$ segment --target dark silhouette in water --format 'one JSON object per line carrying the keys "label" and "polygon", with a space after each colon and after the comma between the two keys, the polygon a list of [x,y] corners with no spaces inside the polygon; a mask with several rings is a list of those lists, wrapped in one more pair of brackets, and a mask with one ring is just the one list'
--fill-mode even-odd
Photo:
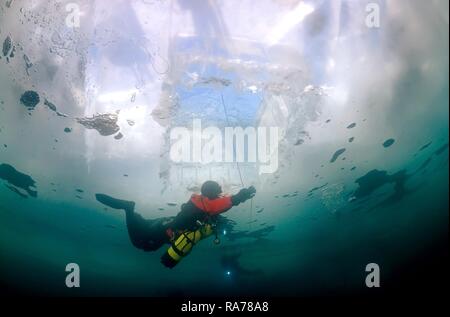
{"label": "dark silhouette in water", "polygon": [[[395,203],[401,199],[407,194],[409,194],[416,190],[408,190],[405,188],[405,184],[408,179],[426,168],[431,163],[433,156],[442,154],[448,147],[448,143],[446,143],[433,152],[433,154],[429,157],[412,173],[408,174],[405,169],[399,171],[390,175],[385,171],[380,171],[376,169],[372,170],[365,175],[359,178],[355,181],[359,186],[353,194],[353,197],[358,200],[362,198],[370,196],[375,190],[386,184],[393,183],[394,185],[394,193],[380,204],[374,207],[375,208],[383,205]],[[430,142],[424,146],[418,151],[420,151],[428,147],[432,143]]]}
{"label": "dark silhouette in water", "polygon": [[[359,186],[353,194],[353,197],[361,206],[353,210],[353,212],[362,208],[361,203],[364,203],[370,199],[373,192],[378,189],[387,184],[394,184],[394,192],[384,200],[369,209],[369,210],[393,204],[401,200],[404,196],[413,192],[418,189],[410,190],[406,189],[405,186],[406,181],[414,174],[408,174],[404,169],[390,175],[385,171],[381,171],[374,169],[369,172],[355,181]],[[380,198],[380,195],[375,196]]]}
{"label": "dark silhouette in water", "polygon": [[145,251],[154,251],[167,243],[172,245],[162,257],[161,261],[166,267],[173,268],[183,257],[187,255],[195,244],[199,241],[217,232],[217,216],[227,211],[233,207],[251,198],[255,195],[256,191],[253,186],[242,189],[236,194],[231,196],[222,195],[222,190],[219,184],[213,181],[206,181],[201,188],[201,194],[193,194],[188,202],[181,206],[181,210],[175,217],[165,217],[154,219],[145,219],[134,211],[135,203],[132,201],[128,201],[114,198],[104,194],[96,194],[96,199],[100,202],[114,209],[123,209],[126,214],[126,222],[130,239],[134,246]]}
{"label": "dark silhouette in water", "polygon": [[[357,211],[362,209],[364,204],[371,199],[380,197],[385,195],[377,195],[372,198],[372,193],[379,188],[387,184],[394,184],[394,192],[384,200],[368,209],[371,210],[393,204],[401,200],[403,197],[416,191],[418,187],[411,189],[406,189],[405,185],[407,180],[420,172],[425,172],[427,168],[433,160],[433,156],[439,156],[448,149],[449,144],[445,143],[436,150],[426,159],[422,163],[414,172],[409,173],[404,169],[393,174],[389,174],[385,171],[381,171],[376,169],[370,171],[366,174],[355,181],[359,186],[352,195],[349,201],[354,201],[359,206],[351,211]],[[422,151],[430,146],[432,142],[430,142],[422,146],[418,152]]]}
{"label": "dark silhouette in water", "polygon": [[[30,188],[35,186],[35,182],[30,176],[25,174],[18,171],[12,166],[8,164],[0,164],[0,178],[6,180],[10,184],[16,187],[14,191],[10,186],[7,187],[17,193],[19,193],[17,189],[18,187],[26,191],[29,195],[33,197],[37,197],[37,191]],[[21,194],[22,197],[25,194]]]}
{"label": "dark silhouette in water", "polygon": [[370,195],[374,191],[384,185],[390,183],[395,183],[395,192],[399,194],[404,193],[404,182],[408,177],[405,170],[402,170],[390,176],[386,171],[381,171],[374,169],[369,172],[355,181],[359,186],[352,196],[358,199]]}
{"label": "dark silhouette in water", "polygon": [[222,267],[231,275],[240,277],[243,276],[249,276],[253,277],[255,276],[259,276],[263,274],[263,271],[259,269],[247,269],[243,267],[239,261],[239,257],[240,258],[242,254],[240,253],[232,253],[234,254],[224,255],[222,256],[220,262]]}

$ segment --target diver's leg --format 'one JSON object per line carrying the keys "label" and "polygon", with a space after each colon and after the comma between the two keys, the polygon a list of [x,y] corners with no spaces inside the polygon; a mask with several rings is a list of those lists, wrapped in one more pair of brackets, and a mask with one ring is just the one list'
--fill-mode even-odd
{"label": "diver's leg", "polygon": [[159,249],[162,245],[168,241],[168,237],[166,233],[167,226],[173,219],[173,217],[169,217],[154,219],[145,219],[140,215],[134,211],[135,203],[132,201],[121,200],[104,194],[96,194],[96,199],[100,202],[114,209],[121,209],[125,211],[127,228],[130,239],[133,245],[138,248],[148,251],[153,251]]}
{"label": "diver's leg", "polygon": [[138,248],[142,248],[143,244],[144,244],[145,228],[147,225],[147,221],[138,214],[134,212],[135,203],[132,201],[123,200],[119,199],[103,194],[96,194],[96,199],[105,205],[114,209],[120,209],[125,211],[126,217],[126,222],[129,236],[132,244]]}
{"label": "diver's leg", "polygon": [[142,248],[146,251],[153,251],[158,249],[166,243],[169,243],[169,237],[166,231],[172,221],[173,221],[174,217],[161,217],[163,218],[151,219],[145,220],[146,224],[145,225],[145,229],[143,229],[143,235],[142,237],[145,242],[145,246]]}
{"label": "diver's leg", "polygon": [[144,243],[145,228],[146,220],[140,215],[135,212],[130,210],[126,210],[126,222],[128,234],[131,241],[134,246],[138,248],[142,248]]}
{"label": "diver's leg", "polygon": [[148,251],[153,251],[158,249],[164,244],[169,242],[169,238],[166,231],[172,221],[173,221],[174,217],[165,217],[154,219],[145,219],[137,213],[131,210],[126,210],[126,220],[129,236],[132,243],[138,248]]}
{"label": "diver's leg", "polygon": [[128,212],[129,211],[134,211],[135,203],[136,202],[124,200],[119,199],[103,194],[96,193],[98,194],[95,194],[96,199],[103,204],[108,206],[114,209],[122,209]]}

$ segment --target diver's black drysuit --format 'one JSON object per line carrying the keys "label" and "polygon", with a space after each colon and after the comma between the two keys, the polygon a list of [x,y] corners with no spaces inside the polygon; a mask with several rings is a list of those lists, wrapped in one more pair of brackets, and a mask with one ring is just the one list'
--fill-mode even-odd
{"label": "diver's black drysuit", "polygon": [[135,247],[147,251],[154,251],[160,248],[164,244],[170,242],[169,237],[166,232],[168,225],[172,222],[175,217],[168,217],[153,219],[145,219],[140,215],[133,211],[126,211],[126,222],[129,236],[132,243]]}

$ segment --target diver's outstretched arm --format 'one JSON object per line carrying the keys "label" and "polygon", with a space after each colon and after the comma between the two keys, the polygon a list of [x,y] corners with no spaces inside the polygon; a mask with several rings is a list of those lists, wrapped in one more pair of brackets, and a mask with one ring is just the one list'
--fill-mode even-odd
{"label": "diver's outstretched arm", "polygon": [[255,187],[253,186],[249,186],[251,187],[241,189],[238,193],[232,196],[231,195],[231,199],[233,206],[239,205],[241,203],[251,198],[255,195],[256,191]]}

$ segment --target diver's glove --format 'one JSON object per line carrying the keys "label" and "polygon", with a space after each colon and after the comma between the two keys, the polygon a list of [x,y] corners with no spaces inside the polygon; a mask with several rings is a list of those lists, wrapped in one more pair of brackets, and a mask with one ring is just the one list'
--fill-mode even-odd
{"label": "diver's glove", "polygon": [[251,198],[255,195],[256,191],[255,187],[254,186],[250,186],[250,187],[242,189],[235,195],[231,196],[232,204],[235,206]]}

